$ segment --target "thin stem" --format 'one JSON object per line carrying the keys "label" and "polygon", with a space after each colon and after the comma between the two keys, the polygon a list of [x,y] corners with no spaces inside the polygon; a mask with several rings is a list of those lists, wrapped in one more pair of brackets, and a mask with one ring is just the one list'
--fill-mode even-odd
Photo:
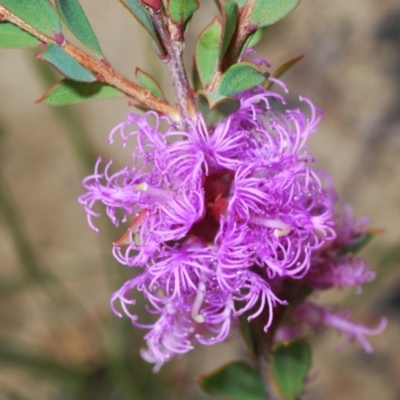
{"label": "thin stem", "polygon": [[194,99],[188,81],[184,67],[182,58],[184,45],[181,29],[169,19],[167,27],[164,15],[161,9],[157,11],[150,7],[146,7],[152,21],[155,27],[166,52],[166,55],[160,55],[160,58],[165,64],[169,73],[177,100],[179,110],[183,118],[188,118],[195,119],[195,110]]}
{"label": "thin stem", "polygon": [[[181,118],[178,110],[166,102],[157,98],[156,96],[152,95],[150,91],[132,82],[125,77],[114,70],[105,59],[99,60],[95,59],[67,41],[65,40],[61,47],[70,55],[82,65],[95,74],[98,81],[107,83],[115,87],[147,108],[152,109],[168,116],[176,122],[181,124]],[[29,33],[44,43],[56,43],[55,39],[44,35],[19,18],[0,4],[0,20],[4,20],[8,21]]]}
{"label": "thin stem", "polygon": [[222,75],[229,67],[238,62],[242,49],[249,37],[254,31],[255,27],[251,25],[250,20],[250,16],[253,5],[254,0],[248,0],[246,6],[240,11],[236,28],[224,57],[221,62],[221,66],[220,71],[217,71],[214,76],[211,83],[207,89],[213,92],[218,86]]}
{"label": "thin stem", "polygon": [[272,372],[271,362],[271,358],[273,350],[274,338],[276,330],[285,310],[282,306],[277,306],[274,310],[274,323],[269,328],[267,332],[264,331],[265,320],[267,319],[267,310],[264,310],[262,314],[250,322],[250,328],[255,351],[255,354],[259,373],[264,383],[265,389],[268,395],[267,400],[285,400],[280,391]]}
{"label": "thin stem", "polygon": [[265,322],[268,318],[268,310],[266,309],[256,318],[249,323],[252,346],[254,350],[259,373],[264,383],[265,388],[268,395],[268,400],[285,400],[273,374],[271,360],[273,354],[274,340],[277,329],[290,317],[294,309],[301,303],[312,293],[312,289],[300,281],[296,282],[287,281],[285,284],[285,290],[281,294],[281,298],[285,298],[288,302],[290,306],[282,305],[277,305],[274,309],[274,318],[272,324],[265,333],[264,329]]}

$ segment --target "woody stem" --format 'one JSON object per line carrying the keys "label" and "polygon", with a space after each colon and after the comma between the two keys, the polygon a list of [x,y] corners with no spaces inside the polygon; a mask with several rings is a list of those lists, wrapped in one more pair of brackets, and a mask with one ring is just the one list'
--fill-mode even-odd
{"label": "woody stem", "polygon": [[[97,60],[65,40],[61,45],[64,51],[89,70],[94,73],[98,81],[103,82],[115,87],[128,96],[134,99],[144,106],[166,115],[179,124],[181,121],[181,117],[177,109],[173,107],[168,103],[151,94],[151,92],[132,82],[125,77],[114,70],[105,59]],[[38,39],[45,44],[50,43],[56,43],[54,38],[51,38],[41,33],[24,21],[0,4],[0,19],[7,21],[17,26]]]}

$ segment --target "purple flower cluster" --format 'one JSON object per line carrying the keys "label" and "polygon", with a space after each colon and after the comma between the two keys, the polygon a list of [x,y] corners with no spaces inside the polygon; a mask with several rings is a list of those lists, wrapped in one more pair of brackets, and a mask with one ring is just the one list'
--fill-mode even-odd
{"label": "purple flower cluster", "polygon": [[[114,244],[113,254],[120,263],[136,268],[140,272],[112,295],[111,303],[115,314],[122,316],[115,305],[116,301],[135,325],[149,330],[146,335],[147,349],[142,352],[143,357],[156,365],[156,370],[171,357],[190,351],[196,341],[208,345],[223,341],[229,333],[233,319],[244,313],[251,319],[266,313],[265,331],[273,324],[274,308],[288,304],[277,283],[288,279],[301,281],[317,288],[336,286],[359,285],[372,279],[373,275],[361,261],[350,256],[338,259],[337,254],[355,235],[345,222],[340,233],[335,228],[333,213],[334,201],[329,190],[324,188],[320,177],[310,167],[314,160],[307,152],[306,140],[316,129],[322,113],[307,99],[300,99],[307,112],[288,108],[281,94],[259,87],[239,94],[240,109],[214,128],[208,129],[200,114],[197,122],[187,121],[188,130],[178,130],[168,118],[149,112],[142,116],[131,114],[110,133],[110,142],[118,134],[124,145],[133,142],[132,164],[113,174],[109,173],[111,162],[100,172],[100,159],[94,173],[82,182],[87,191],[79,200],[86,209],[90,227],[96,229],[91,218],[99,216],[92,208],[98,200],[105,205],[107,214],[114,223],[131,221],[126,234]],[[134,292],[141,292],[148,302],[148,312],[157,316],[155,322],[148,324],[141,323],[131,309],[135,305]],[[334,327],[332,319],[322,320]]]}

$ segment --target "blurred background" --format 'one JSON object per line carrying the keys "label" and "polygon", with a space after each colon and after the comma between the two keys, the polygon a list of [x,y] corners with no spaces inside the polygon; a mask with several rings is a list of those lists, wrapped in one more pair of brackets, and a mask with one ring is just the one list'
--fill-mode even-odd
{"label": "blurred background", "polygon": [[[206,399],[210,397],[200,392],[194,381],[196,375],[218,367],[225,362],[243,357],[244,349],[237,334],[233,334],[228,342],[211,348],[199,347],[190,354],[171,362],[156,376],[138,354],[144,332],[132,327],[127,319],[119,319],[110,312],[109,295],[132,275],[132,270],[116,264],[111,255],[111,243],[122,235],[103,217],[99,220],[100,234],[96,235],[87,225],[85,212],[76,199],[82,192],[81,181],[91,171],[99,153],[106,160],[113,158],[117,167],[129,159],[129,152],[118,145],[107,146],[108,132],[132,110],[124,99],[95,101],[75,106],[55,108],[34,103],[58,77],[51,69],[35,60],[33,50],[0,50],[0,400],[61,400]],[[354,290],[334,291],[320,297],[321,303],[351,306],[353,318],[373,327],[382,313],[391,320],[384,334],[370,340],[376,352],[371,356],[364,354],[357,343],[337,352],[343,338],[334,332],[328,332],[313,341],[314,354],[311,378],[304,399],[400,400],[400,195],[400,3],[396,0],[338,0],[334,2],[319,0],[304,0],[290,16],[267,30],[263,40],[257,47],[258,55],[266,57],[275,67],[302,53],[306,57],[283,77],[294,98],[304,94],[324,110],[324,118],[310,145],[318,166],[331,172],[343,201],[351,202],[357,216],[369,215],[372,226],[386,230],[364,250],[364,255],[379,273],[377,280],[356,297]],[[119,3],[81,0],[107,58],[118,71],[133,79],[136,65],[158,78],[170,96],[171,91],[165,69],[153,54],[150,41],[141,27]],[[194,40],[216,11],[213,0],[200,0],[201,6],[191,25],[185,63],[190,67]]]}

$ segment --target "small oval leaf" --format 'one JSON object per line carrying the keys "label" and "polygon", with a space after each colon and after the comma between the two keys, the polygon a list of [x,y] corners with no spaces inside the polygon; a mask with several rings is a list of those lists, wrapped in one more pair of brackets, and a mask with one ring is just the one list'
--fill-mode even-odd
{"label": "small oval leaf", "polygon": [[96,79],[95,75],[80,64],[60,47],[55,44],[51,42],[46,48],[38,57],[40,59],[49,63],[54,66],[58,71],[64,75],[69,78],[77,81],[88,82],[94,82]]}
{"label": "small oval leaf", "polygon": [[138,21],[147,31],[151,36],[159,54],[163,54],[164,50],[162,46],[159,41],[157,33],[147,13],[139,0],[119,0],[133,15]]}
{"label": "small oval leaf", "polygon": [[295,340],[288,344],[278,344],[275,348],[271,359],[272,371],[276,381],[282,393],[286,399],[291,400],[297,399],[304,389],[304,381],[308,374],[311,364],[311,349],[305,341]]}
{"label": "small oval leaf", "polygon": [[254,87],[263,83],[267,79],[254,64],[246,62],[236,64],[232,65],[222,76],[218,88],[218,93],[222,95],[229,96]]}
{"label": "small oval leaf", "polygon": [[174,23],[184,25],[190,20],[194,12],[199,8],[199,4],[198,0],[168,0],[168,13]]}
{"label": "small oval leaf", "polygon": [[199,37],[196,46],[196,52],[195,59],[200,79],[204,87],[211,82],[216,71],[218,58],[220,37],[221,37],[221,23],[215,18],[212,23],[205,28]]}
{"label": "small oval leaf", "polygon": [[267,26],[271,25],[280,20],[286,16],[295,9],[295,7],[299,4],[300,0],[254,0],[254,1],[250,16],[250,23],[258,28]]}
{"label": "small oval leaf", "polygon": [[217,125],[227,118],[231,114],[237,111],[240,107],[240,103],[239,99],[223,96],[219,94],[203,90],[200,90],[197,94],[196,99],[196,103],[197,109],[201,112],[208,127],[213,127]]}
{"label": "small oval leaf", "polygon": [[37,45],[41,43],[38,39],[16,26],[8,22],[0,22],[0,48],[17,48],[32,47]]}
{"label": "small oval leaf", "polygon": [[249,47],[251,48],[258,44],[260,40],[261,40],[264,33],[264,28],[260,28],[253,32],[253,33],[249,39],[248,44],[247,42],[245,48]]}
{"label": "small oval leaf", "polygon": [[86,46],[92,50],[99,56],[102,56],[102,52],[99,43],[82,8],[78,0],[56,0],[56,6],[62,19],[68,28],[75,36],[79,40]]}
{"label": "small oval leaf", "polygon": [[198,376],[197,381],[198,383],[204,391],[213,395],[218,395],[225,396],[233,400],[265,400],[267,395],[264,388],[262,380],[258,374],[247,364],[241,361],[237,361],[226,365],[211,373]]}
{"label": "small oval leaf", "polygon": [[238,4],[239,8],[240,8],[244,7],[247,3],[248,0],[233,0]]}
{"label": "small oval leaf", "polygon": [[149,90],[153,95],[165,101],[165,97],[160,87],[156,81],[148,74],[139,68],[137,68],[135,72],[136,77],[138,80],[142,87]]}
{"label": "small oval leaf", "polygon": [[78,82],[68,79],[64,79],[49,89],[37,102],[42,102],[49,105],[60,106],[79,103],[87,100],[113,98],[120,97],[124,95],[122,92],[110,85],[100,82],[87,83],[83,82]]}
{"label": "small oval leaf", "polygon": [[61,33],[61,21],[55,9],[48,0],[0,0],[0,4],[2,5],[22,20],[27,23],[38,31],[47,36],[52,37],[57,33]]}

